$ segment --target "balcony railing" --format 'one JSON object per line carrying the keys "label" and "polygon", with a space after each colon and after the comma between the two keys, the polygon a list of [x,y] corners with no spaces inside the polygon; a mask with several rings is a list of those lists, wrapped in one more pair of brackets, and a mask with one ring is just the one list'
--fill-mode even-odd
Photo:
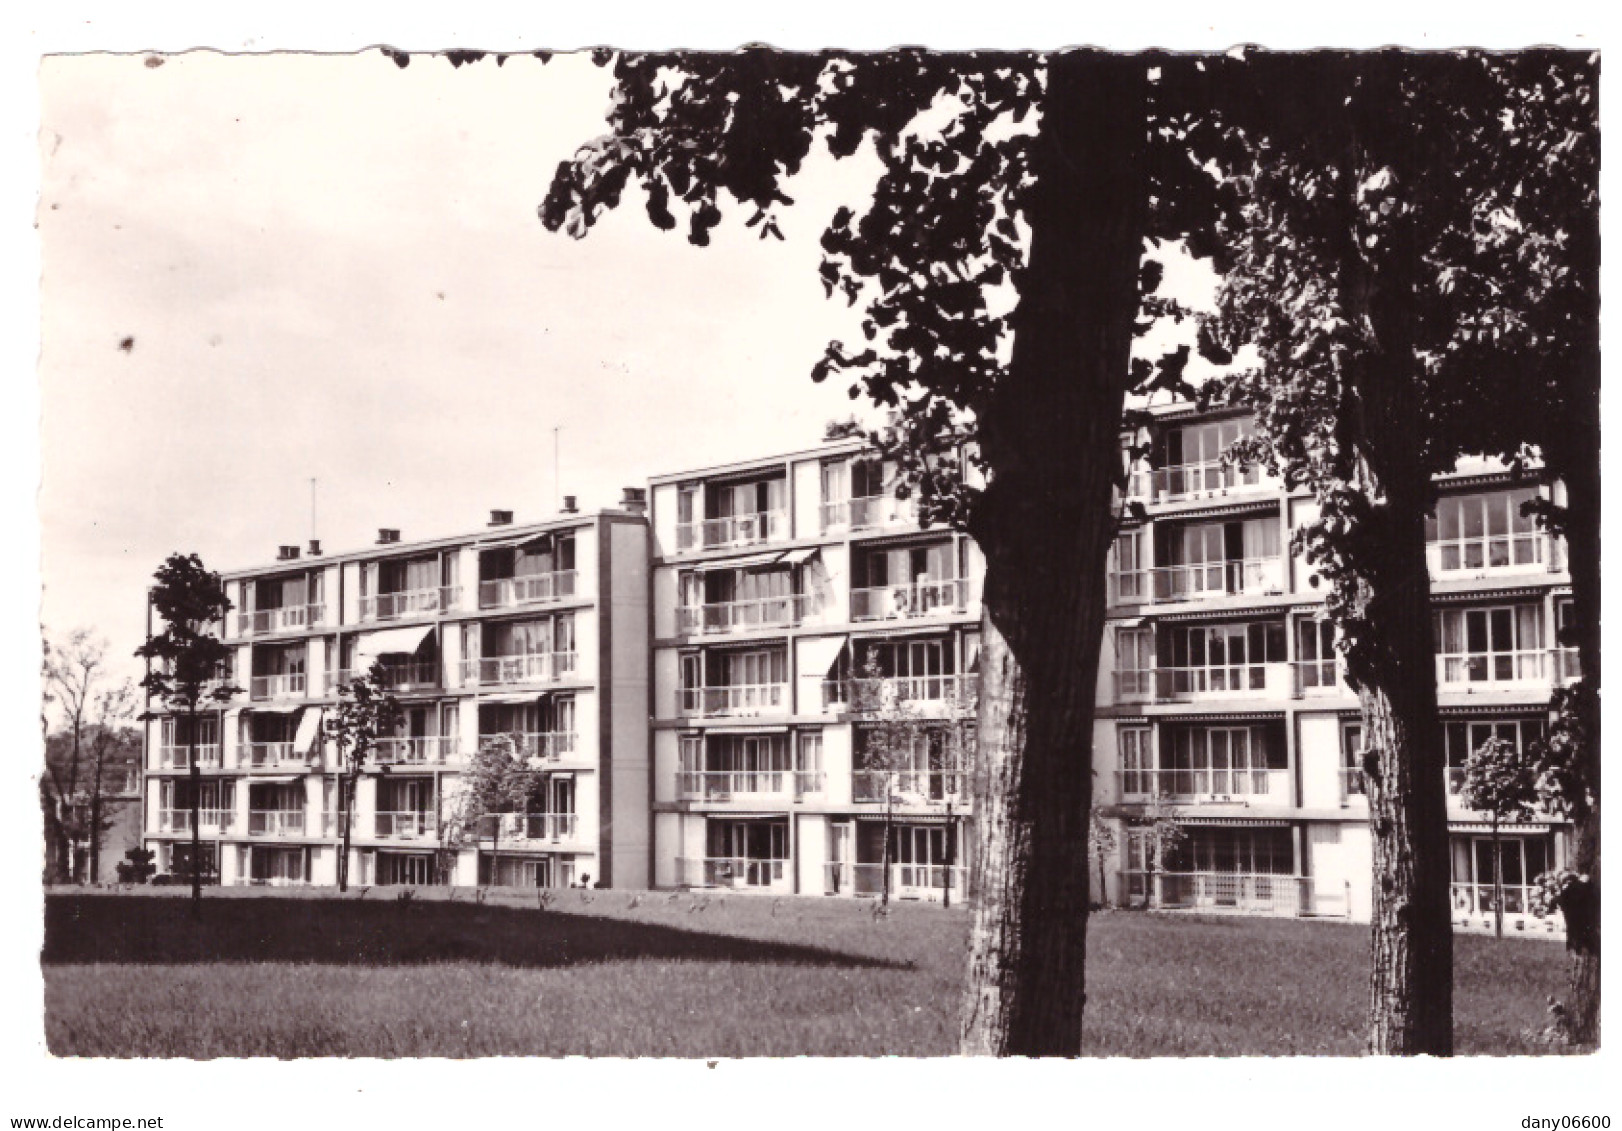
{"label": "balcony railing", "polygon": [[[231,833],[234,822],[234,810],[204,807],[199,810],[199,831],[205,833]],[[184,808],[160,810],[158,831],[165,833],[189,833],[191,829],[191,812],[189,808]]]}
{"label": "balcony railing", "polygon": [[482,581],[479,587],[480,607],[484,609],[512,607],[565,599],[576,595],[578,575],[574,569],[523,576]]}
{"label": "balcony railing", "polygon": [[250,695],[252,699],[259,700],[296,697],[302,697],[306,695],[307,678],[304,672],[270,675],[257,675],[250,678]]}
{"label": "balcony railing", "polygon": [[806,617],[820,611],[820,601],[815,595],[797,594],[683,607],[678,609],[678,630],[684,634],[721,634],[761,628],[791,627],[800,623]]}
{"label": "balcony railing", "polygon": [[436,834],[436,822],[433,813],[418,811],[379,811],[374,814],[374,837],[378,839],[419,840],[431,838]]}
{"label": "balcony railing", "polygon": [[460,587],[436,586],[360,597],[360,617],[362,621],[381,621],[436,614],[454,607],[460,595]]}
{"label": "balcony railing", "polygon": [[1545,652],[1538,650],[1520,650],[1485,653],[1441,654],[1436,655],[1436,677],[1440,689],[1515,684],[1535,684],[1547,681],[1549,669]]}
{"label": "balcony railing", "polygon": [[786,797],[795,784],[793,770],[758,770],[736,771],[719,770],[715,771],[679,771],[677,777],[677,792],[683,800],[703,800],[726,801],[738,796],[759,796]]}
{"label": "balcony railing", "polygon": [[788,529],[787,512],[780,509],[686,523],[679,523],[677,527],[677,551],[719,548],[757,544],[786,538]]}
{"label": "balcony railing", "polygon": [[[1453,914],[1457,917],[1480,916],[1490,920],[1494,913],[1495,895],[1494,886],[1490,881],[1482,883],[1455,882],[1450,885]],[[1537,888],[1533,885],[1504,883],[1502,887],[1504,914],[1532,916],[1532,897]],[[1552,918],[1548,922],[1551,930],[1557,925]]]}
{"label": "balcony railing", "polygon": [[826,776],[824,771],[818,770],[803,770],[795,772],[795,794],[796,798],[821,795],[826,792]]}
{"label": "balcony railing", "polygon": [[237,613],[237,634],[244,636],[293,631],[317,625],[324,621],[325,607],[321,602]]}
{"label": "balcony railing", "polygon": [[461,676],[464,684],[483,686],[500,686],[541,682],[552,682],[568,678],[576,671],[577,653],[571,651],[488,657],[463,661],[461,665]]}
{"label": "balcony railing", "polygon": [[786,859],[763,859],[743,857],[717,857],[687,858],[677,858],[678,883],[687,887],[752,888],[770,888],[786,884],[792,862]]}
{"label": "balcony railing", "polygon": [[1130,801],[1157,798],[1181,801],[1218,803],[1263,798],[1275,805],[1290,805],[1290,772],[1281,769],[1125,769],[1116,772],[1121,799]]}
{"label": "balcony railing", "polygon": [[1232,872],[1183,872],[1177,873],[1132,871],[1120,873],[1121,887],[1130,903],[1143,903],[1147,894],[1148,905],[1158,908],[1209,911],[1230,911],[1265,916],[1346,915],[1345,889],[1319,892],[1312,878],[1293,875]]}
{"label": "balcony railing", "polygon": [[[967,869],[959,865],[893,863],[889,865],[890,877],[889,890],[892,896],[903,899],[922,899],[939,901],[949,889],[952,898],[961,900]],[[877,896],[883,893],[885,864],[879,863],[847,863],[824,864],[825,893],[832,895]]]}
{"label": "balcony railing", "polygon": [[250,835],[290,836],[302,836],[306,829],[305,812],[301,810],[251,810],[249,814],[249,823],[248,830]]}
{"label": "balcony railing", "polygon": [[902,705],[910,705],[924,709],[957,707],[966,712],[972,711],[977,701],[979,678],[977,674],[955,675],[873,677],[827,680],[822,682],[823,710],[838,708],[861,714],[871,714]]}
{"label": "balcony railing", "polygon": [[1150,501],[1166,502],[1224,493],[1264,485],[1259,468],[1254,465],[1242,468],[1231,462],[1216,460],[1161,467],[1150,471],[1146,483],[1140,474],[1132,477],[1131,489],[1141,490],[1148,488]]}
{"label": "balcony railing", "polygon": [[244,745],[243,764],[250,769],[280,769],[295,768],[301,770],[307,768],[309,759],[307,755],[297,754],[294,741],[274,741],[268,742],[252,741]]}
{"label": "balcony railing", "polygon": [[1154,695],[1157,700],[1178,701],[1210,696],[1289,694],[1293,691],[1293,677],[1290,665],[1282,662],[1270,662],[1201,667],[1161,667],[1153,669]]}
{"label": "balcony railing", "polygon": [[1117,570],[1111,574],[1111,595],[1114,603],[1163,603],[1208,599],[1227,596],[1280,594],[1284,592],[1284,564],[1282,558],[1276,556],[1130,570]]}
{"label": "balcony railing", "polygon": [[[185,744],[159,746],[159,766],[163,769],[190,769],[191,750]],[[199,769],[218,769],[221,765],[221,749],[218,742],[198,743],[195,749]]]}
{"label": "balcony railing", "polygon": [[563,841],[575,839],[578,828],[578,815],[574,813],[506,813],[502,814],[487,814],[480,820],[479,835],[483,838],[492,838],[499,829],[500,839],[506,841]]}
{"label": "balcony railing", "polygon": [[851,620],[858,621],[921,617],[965,612],[973,598],[973,587],[968,579],[943,579],[881,587],[853,589],[851,595]]}
{"label": "balcony railing", "polygon": [[497,732],[481,734],[479,740],[481,746],[492,741],[505,739],[513,742],[514,756],[528,762],[540,761],[545,762],[566,760],[576,755],[578,736],[576,731],[548,731],[544,732]]}
{"label": "balcony railing", "polygon": [[413,737],[395,737],[379,739],[373,749],[373,761],[379,765],[441,765],[456,758],[458,753],[458,741],[456,736],[417,736]]}
{"label": "balcony railing", "polygon": [[913,498],[899,499],[891,495],[874,495],[823,503],[820,510],[821,524],[824,531],[835,528],[846,528],[852,531],[874,529],[892,525],[915,525],[918,514],[917,500]]}
{"label": "balcony railing", "polygon": [[[406,693],[417,691],[439,689],[441,682],[441,666],[436,660],[423,662],[383,664],[381,668],[383,686],[390,691]],[[326,679],[327,694],[337,694],[359,674],[350,668],[334,672],[328,672]]]}
{"label": "balcony railing", "polygon": [[876,771],[859,769],[852,772],[852,801],[884,803],[888,799],[892,804],[906,806],[929,805],[962,800],[968,777],[960,771],[923,770]]}
{"label": "balcony railing", "polygon": [[1544,545],[1546,536],[1536,531],[1455,541],[1427,543],[1426,556],[1429,572],[1433,577],[1442,578],[1500,572],[1524,572],[1541,568],[1545,559]]}
{"label": "balcony railing", "polygon": [[676,708],[679,715],[709,717],[751,715],[787,712],[789,701],[789,686],[786,682],[785,683],[743,684],[698,688],[679,688],[676,693]]}

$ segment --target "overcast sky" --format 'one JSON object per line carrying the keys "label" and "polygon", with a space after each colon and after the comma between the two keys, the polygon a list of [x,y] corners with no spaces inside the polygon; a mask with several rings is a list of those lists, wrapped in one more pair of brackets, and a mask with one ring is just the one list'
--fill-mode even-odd
{"label": "overcast sky", "polygon": [[403,70],[378,52],[347,56],[167,56],[155,67],[139,56],[50,57],[41,64],[42,407],[44,624],[52,631],[93,624],[124,658],[142,639],[144,584],[166,553],[195,550],[214,569],[254,564],[311,535],[311,477],[317,479],[317,531],[330,552],[369,544],[379,526],[401,527],[407,540],[478,527],[495,506],[534,520],[553,510],[553,427],[561,427],[561,490],[588,507],[610,504],[652,474],[816,444],[825,421],[853,410],[844,385],[815,386],[807,374],[829,339],[856,334],[852,314],[822,296],[816,241],[838,201],[859,198],[875,169],[856,161],[803,181],[777,243],[730,223],[705,250],[653,228],[630,200],[582,242],[544,231],[535,214],[557,163],[604,129],[609,74],[580,57],[490,59],[461,69],[421,56]]}

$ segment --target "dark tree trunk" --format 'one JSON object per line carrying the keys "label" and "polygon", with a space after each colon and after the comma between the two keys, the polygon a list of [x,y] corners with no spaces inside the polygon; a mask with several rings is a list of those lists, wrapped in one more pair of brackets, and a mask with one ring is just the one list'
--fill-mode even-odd
{"label": "dark tree trunk", "polygon": [[339,792],[342,811],[342,829],[340,855],[337,864],[338,887],[340,892],[347,892],[353,811],[353,790],[354,784],[352,775],[346,773],[341,776]]}
{"label": "dark tree trunk", "polygon": [[1579,754],[1592,801],[1573,806],[1573,851],[1569,866],[1580,878],[1565,893],[1559,905],[1566,929],[1569,977],[1566,1021],[1571,1039],[1587,1044],[1598,1044],[1600,1020],[1600,787],[1601,713],[1597,708],[1601,684],[1600,613],[1601,587],[1600,537],[1601,497],[1597,390],[1599,386],[1597,371],[1591,384],[1595,394],[1592,403],[1578,407],[1567,435],[1571,448],[1560,473],[1567,487],[1566,541],[1573,596],[1573,618],[1584,692],[1586,742]]}
{"label": "dark tree trunk", "polygon": [[1081,1052],[1088,883],[1087,851],[1095,681],[1104,619],[1105,556],[1113,531],[1110,494],[1121,460],[1119,436],[1145,226],[1145,61],[1080,50],[1050,57],[1029,207],[1031,242],[1008,370],[980,414],[980,441],[991,479],[970,528],[986,556],[978,758],[974,770],[976,905],[960,1033],[965,1054],[1076,1056]]}
{"label": "dark tree trunk", "polygon": [[1494,908],[1495,937],[1501,939],[1503,934],[1503,896],[1501,851],[1498,819],[1495,813],[1491,822],[1491,838],[1493,857]]}
{"label": "dark tree trunk", "polygon": [[188,713],[188,736],[187,741],[189,773],[191,788],[190,820],[191,826],[192,916],[201,919],[202,870],[201,863],[200,812],[201,771],[198,762],[197,742],[196,711],[194,706]]}

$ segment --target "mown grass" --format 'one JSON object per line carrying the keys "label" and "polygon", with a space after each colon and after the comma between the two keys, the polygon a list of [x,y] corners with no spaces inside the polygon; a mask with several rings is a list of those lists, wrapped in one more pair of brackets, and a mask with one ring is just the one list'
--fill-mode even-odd
{"label": "mown grass", "polygon": [[[46,902],[46,1041],[57,1055],[197,1057],[587,1055],[656,1056],[946,1055],[955,1051],[955,1011],[969,929],[966,911],[901,904],[881,920],[868,904],[837,901],[568,891],[540,910],[531,894],[494,893],[485,904],[422,898],[400,905],[391,896],[210,891],[202,923],[193,923],[178,893],[51,895]],[[1361,1051],[1368,929],[1344,924],[1123,914],[1098,914],[1089,933],[1088,1052],[1132,1056],[1354,1054]],[[1522,1035],[1543,1022],[1545,997],[1560,985],[1562,950],[1549,942],[1460,936],[1456,948],[1456,1034],[1460,1053],[1520,1054],[1546,1051]]]}

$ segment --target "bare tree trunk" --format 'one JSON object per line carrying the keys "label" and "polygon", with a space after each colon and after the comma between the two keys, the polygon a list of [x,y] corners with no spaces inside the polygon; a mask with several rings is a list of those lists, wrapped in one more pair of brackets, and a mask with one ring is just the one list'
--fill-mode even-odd
{"label": "bare tree trunk", "polygon": [[1491,822],[1491,838],[1493,858],[1495,938],[1501,939],[1503,934],[1503,900],[1502,867],[1498,819],[1495,813]]}
{"label": "bare tree trunk", "polygon": [[341,775],[339,792],[342,811],[342,825],[340,854],[337,864],[338,887],[340,892],[347,892],[351,844],[351,835],[353,819],[353,775],[346,773]]}
{"label": "bare tree trunk", "polygon": [[191,799],[190,809],[191,831],[192,913],[194,918],[201,919],[201,881],[200,795],[202,778],[198,762],[196,714],[195,704],[188,712],[188,733],[187,742]]}
{"label": "bare tree trunk", "polygon": [[883,829],[881,847],[881,906],[887,907],[890,893],[891,844],[894,782],[892,774],[886,774],[886,793]]}
{"label": "bare tree trunk", "polygon": [[974,770],[976,904],[960,1033],[965,1054],[1077,1056],[1081,1052],[1088,879],[1087,842],[1095,681],[1104,620],[1105,558],[1112,532],[1111,493],[1121,462],[1119,434],[1142,254],[1147,191],[1144,170],[1146,67],[1144,60],[1080,50],[1049,59],[1028,215],[1032,235],[1008,370],[980,415],[980,447],[991,473],[970,529],[986,556],[978,760]]}

